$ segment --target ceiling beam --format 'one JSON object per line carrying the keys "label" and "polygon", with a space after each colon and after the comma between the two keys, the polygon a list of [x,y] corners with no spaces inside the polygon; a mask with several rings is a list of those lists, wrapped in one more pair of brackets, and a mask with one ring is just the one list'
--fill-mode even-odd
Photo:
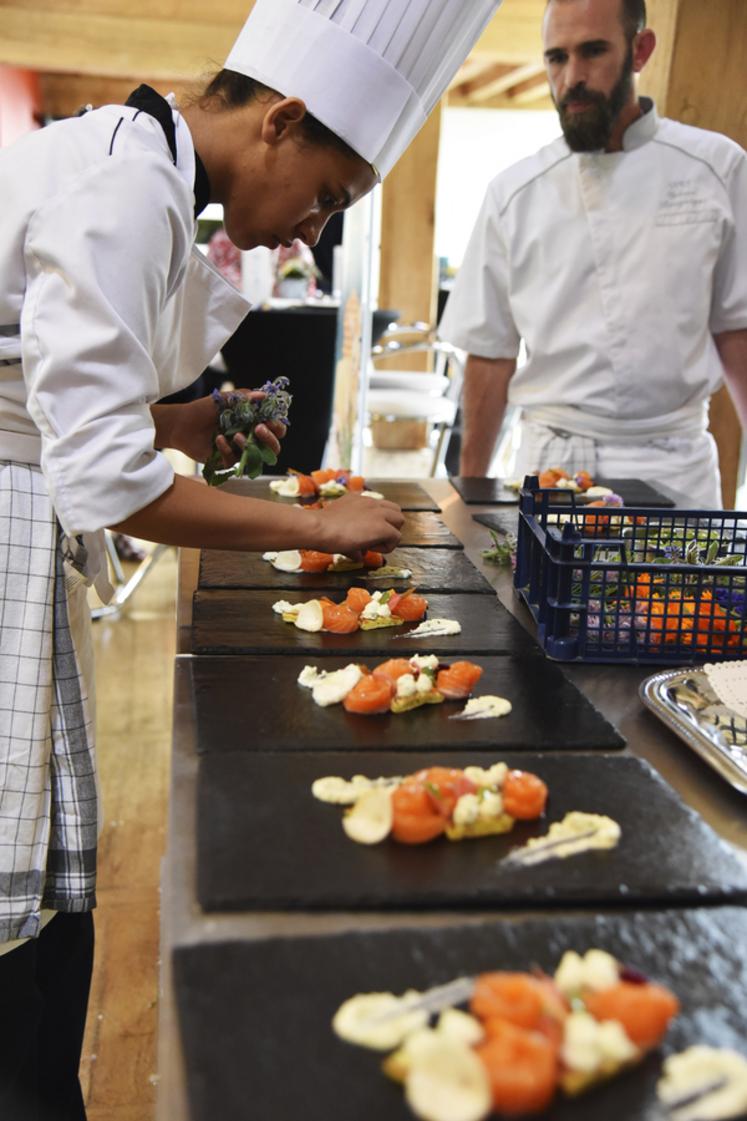
{"label": "ceiling beam", "polygon": [[53,73],[43,73],[39,75],[40,111],[45,118],[63,118],[75,115],[80,108],[89,104],[95,107],[110,104],[122,104],[137,85],[144,81],[158,89],[163,94],[174,92],[180,101],[191,89],[190,84],[177,81],[161,82],[157,79],[141,75],[124,78],[112,78],[108,76]]}
{"label": "ceiling beam", "polygon": [[[32,70],[100,75],[102,70],[114,77],[144,76],[162,80],[190,79],[220,66],[253,4],[250,0],[153,0],[0,0],[0,62]],[[545,0],[511,0],[500,8],[477,44],[472,56],[477,65],[502,61],[516,66],[542,56],[540,29]]]}
{"label": "ceiling beam", "polygon": [[228,24],[168,18],[86,13],[79,11],[45,10],[40,7],[4,2],[0,2],[0,62],[32,70],[100,75],[103,68],[112,77],[150,76],[161,81],[192,78],[219,68],[229,51],[242,22],[240,18]]}
{"label": "ceiling beam", "polygon": [[541,58],[543,53],[541,31],[546,4],[546,0],[508,0],[498,11],[489,24],[474,49],[473,54],[476,58],[482,55],[517,63]]}
{"label": "ceiling beam", "polygon": [[549,93],[549,87],[544,74],[539,80],[535,80],[524,83],[518,87],[511,89],[509,95],[511,99],[517,107],[535,106],[537,102],[545,100],[551,100]]}
{"label": "ceiling beam", "polygon": [[544,74],[544,65],[540,62],[531,62],[519,67],[513,67],[502,74],[487,82],[474,87],[470,92],[472,101],[478,103],[507,92],[517,85]]}

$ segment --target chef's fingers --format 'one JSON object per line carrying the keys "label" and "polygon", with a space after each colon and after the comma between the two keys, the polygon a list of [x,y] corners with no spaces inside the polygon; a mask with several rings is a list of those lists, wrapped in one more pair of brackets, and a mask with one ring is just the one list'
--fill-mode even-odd
{"label": "chef's fingers", "polygon": [[[228,468],[234,465],[240,457],[241,451],[237,454],[235,449],[231,445],[224,435],[218,435],[215,440],[216,448],[221,457],[224,467]],[[238,445],[238,437],[234,437],[234,441],[241,449],[244,445]],[[240,437],[245,441],[244,437]]]}
{"label": "chef's fingers", "polygon": [[254,431],[256,439],[270,449],[277,455],[280,451],[280,443],[273,432],[268,425],[263,423],[257,425]]}

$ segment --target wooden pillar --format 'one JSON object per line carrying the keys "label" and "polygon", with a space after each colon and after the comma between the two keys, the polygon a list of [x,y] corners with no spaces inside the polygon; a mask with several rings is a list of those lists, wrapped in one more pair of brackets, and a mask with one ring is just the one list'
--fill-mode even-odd
{"label": "wooden pillar", "polygon": [[[435,251],[435,197],[441,121],[441,108],[439,104],[420,133],[384,182],[382,204],[381,250],[379,297],[379,306],[383,309],[395,309],[400,312],[402,323],[420,321],[435,323],[437,300],[437,285]],[[412,355],[408,363],[402,358],[387,363],[398,368],[421,369],[429,368],[422,355]]]}
{"label": "wooden pillar", "polygon": [[[640,93],[654,97],[660,114],[687,124],[720,132],[747,148],[747,100],[745,96],[744,76],[747,71],[747,3],[742,0],[677,0],[649,0],[649,24],[657,34],[658,43],[656,51],[640,79]],[[718,445],[725,507],[733,507],[735,502],[742,433],[736,411],[726,390],[721,390],[711,401],[711,429]]]}

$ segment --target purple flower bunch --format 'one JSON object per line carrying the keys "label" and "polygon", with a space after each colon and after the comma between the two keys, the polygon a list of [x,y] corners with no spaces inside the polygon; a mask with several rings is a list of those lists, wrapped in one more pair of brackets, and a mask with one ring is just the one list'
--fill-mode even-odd
{"label": "purple flower bunch", "polygon": [[[254,479],[261,473],[263,464],[274,466],[277,462],[277,456],[269,447],[256,439],[255,430],[258,423],[279,422],[287,426],[292,396],[288,391],[289,381],[286,377],[279,377],[273,381],[265,383],[260,390],[266,395],[257,401],[239,392],[221,393],[214,390],[212,397],[218,411],[217,423],[212,454],[204,466],[203,475],[210,486],[220,485],[229,478],[246,476]],[[223,435],[231,443],[234,437],[241,433],[247,438],[240,460],[234,468],[226,469],[216,445],[217,435]]]}

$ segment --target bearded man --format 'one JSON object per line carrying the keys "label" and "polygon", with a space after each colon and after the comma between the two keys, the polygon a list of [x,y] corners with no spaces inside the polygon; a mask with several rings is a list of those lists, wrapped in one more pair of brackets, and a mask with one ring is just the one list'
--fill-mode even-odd
{"label": "bearded man", "polygon": [[[468,353],[463,399],[462,475],[487,475],[507,403],[521,406],[522,418],[516,477],[554,466],[610,477],[664,482],[688,495],[693,507],[721,507],[717,449],[707,429],[709,400],[725,379],[747,428],[747,155],[738,145],[720,135],[659,118],[651,100],[636,95],[635,80],[655,49],[655,33],[646,27],[645,0],[549,0],[543,24],[544,59],[564,136],[504,172],[491,183],[441,324],[441,336]],[[516,368],[522,340],[527,360]]]}

